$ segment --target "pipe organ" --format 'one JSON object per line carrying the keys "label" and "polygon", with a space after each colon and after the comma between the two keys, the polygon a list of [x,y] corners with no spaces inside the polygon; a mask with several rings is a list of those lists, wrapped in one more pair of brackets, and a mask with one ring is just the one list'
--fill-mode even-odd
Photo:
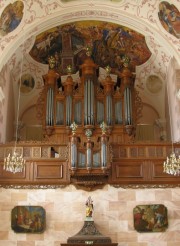
{"label": "pipe organ", "polygon": [[44,89],[42,94],[44,103],[43,120],[44,135],[51,141],[55,141],[58,143],[66,143],[68,147],[68,154],[67,159],[69,167],[72,176],[80,176],[85,174],[98,175],[108,175],[108,171],[111,164],[113,151],[112,152],[111,143],[122,143],[132,141],[133,137],[133,130],[135,127],[137,118],[136,115],[136,101],[138,97],[134,88],[134,77],[128,65],[127,58],[120,71],[115,71],[116,79],[112,79],[111,72],[111,68],[108,66],[103,69],[104,73],[100,78],[99,73],[100,67],[96,64],[88,53],[84,61],[79,67],[79,71],[78,80],[74,78],[74,74],[72,74],[72,67],[68,65],[67,74],[62,76],[56,69],[54,65],[56,61],[51,56],[49,60],[49,72],[44,77]]}

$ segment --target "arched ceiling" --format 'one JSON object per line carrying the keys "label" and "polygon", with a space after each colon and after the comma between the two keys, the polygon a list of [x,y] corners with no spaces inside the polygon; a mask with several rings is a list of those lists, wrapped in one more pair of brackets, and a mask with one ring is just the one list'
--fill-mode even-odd
{"label": "arched ceiling", "polygon": [[[164,107],[162,101],[164,102],[164,90],[167,77],[168,68],[173,57],[180,66],[180,44],[178,36],[168,32],[162,24],[159,16],[160,12],[159,0],[141,0],[137,1],[127,0],[89,0],[38,0],[40,1],[31,0],[21,1],[23,4],[23,14],[20,22],[15,29],[4,34],[0,34],[0,71],[3,71],[3,66],[8,63],[7,71],[11,70],[12,79],[17,83],[21,72],[34,74],[36,82],[35,89],[41,89],[43,85],[42,75],[46,73],[48,69],[47,65],[43,64],[42,59],[47,63],[47,55],[40,54],[40,50],[36,49],[37,55],[35,49],[40,42],[46,39],[51,30],[58,30],[69,26],[74,29],[73,31],[77,33],[77,26],[72,24],[87,21],[99,23],[97,30],[91,30],[86,37],[85,34],[86,30],[78,30],[81,37],[78,41],[84,47],[90,38],[88,36],[94,32],[100,33],[101,38],[97,39],[100,43],[104,42],[101,32],[102,30],[115,31],[118,36],[120,55],[121,60],[125,53],[129,53],[131,57],[131,64],[134,68],[136,73],[136,85],[142,95],[144,102],[153,105],[159,113],[160,117],[164,117]],[[156,99],[160,101],[158,105],[153,99],[154,95],[148,88],[146,81],[149,75],[158,76],[163,89],[156,94]],[[0,15],[2,16],[3,12],[9,4],[14,4],[18,1],[5,0],[0,1]],[[24,106],[32,103],[32,98],[36,98],[39,93],[34,90],[34,94],[26,95]],[[180,4],[179,0],[174,0],[173,3],[177,10],[180,9]],[[113,61],[110,59],[101,65],[103,66]],[[120,29],[123,29],[122,38],[121,44]],[[74,51],[78,48],[76,43],[76,39]],[[21,71],[21,65],[23,60],[23,71]],[[101,55],[99,51],[97,58]],[[81,39],[86,40],[81,43]],[[0,85],[5,82],[0,81]],[[116,41],[113,45],[117,46]],[[110,47],[106,44],[105,48]],[[125,38],[124,35],[130,35]],[[136,41],[139,37],[139,42]]]}

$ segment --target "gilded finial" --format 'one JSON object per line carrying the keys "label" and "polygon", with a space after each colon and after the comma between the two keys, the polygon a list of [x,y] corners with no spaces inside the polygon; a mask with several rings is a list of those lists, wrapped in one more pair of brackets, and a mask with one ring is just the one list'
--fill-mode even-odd
{"label": "gilded finial", "polygon": [[73,122],[70,127],[72,130],[73,135],[75,135],[78,125],[74,122]]}
{"label": "gilded finial", "polygon": [[92,52],[91,46],[90,48],[89,45],[86,49],[86,54],[89,58],[91,56]]}
{"label": "gilded finial", "polygon": [[67,65],[67,66],[66,70],[68,75],[71,75],[72,73],[72,66],[71,65]]}
{"label": "gilded finial", "polygon": [[122,59],[124,67],[128,67],[130,62],[130,58],[126,55],[124,55]]}
{"label": "gilded finial", "polygon": [[51,56],[48,58],[48,61],[50,69],[53,69],[55,66],[56,62],[55,57]]}
{"label": "gilded finial", "polygon": [[88,139],[90,139],[92,135],[92,130],[91,129],[87,129],[85,132],[85,136],[86,135]]}
{"label": "gilded finial", "polygon": [[111,69],[111,68],[108,64],[105,68],[107,75],[110,75]]}
{"label": "gilded finial", "polygon": [[105,122],[103,121],[100,126],[101,130],[102,130],[102,134],[105,134],[107,129],[107,126]]}

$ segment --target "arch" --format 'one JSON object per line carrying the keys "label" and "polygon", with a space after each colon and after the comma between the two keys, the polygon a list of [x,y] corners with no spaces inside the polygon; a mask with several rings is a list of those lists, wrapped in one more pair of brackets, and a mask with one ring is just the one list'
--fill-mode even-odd
{"label": "arch", "polygon": [[146,36],[151,36],[156,37],[156,42],[160,43],[164,47],[165,51],[175,57],[178,62],[180,60],[180,56],[173,46],[169,42],[169,40],[166,40],[156,28],[152,26],[147,28],[147,24],[144,20],[129,14],[125,14],[125,13],[117,9],[110,10],[112,11],[106,10],[102,11],[102,8],[98,8],[93,6],[89,11],[83,6],[81,11],[74,9],[70,8],[64,12],[60,11],[56,13],[53,13],[53,19],[51,15],[44,21],[44,18],[41,19],[29,26],[25,26],[25,23],[21,25],[21,30],[19,27],[17,32],[15,29],[15,33],[17,34],[15,39],[12,38],[11,42],[9,43],[8,48],[4,49],[1,55],[1,60],[4,61],[0,63],[0,71],[3,65],[7,63],[11,56],[17,49],[21,45],[28,39],[46,30],[55,26],[75,21],[88,20],[88,19],[105,21],[107,22],[111,22],[129,27],[142,34]]}
{"label": "arch", "polygon": [[[146,111],[146,114],[148,114],[148,119],[151,115],[150,114],[151,111],[154,115],[153,114],[154,118],[156,116],[158,120],[160,116],[157,110],[151,105],[147,103],[143,103],[143,109],[145,107],[149,109],[150,110]],[[155,123],[153,122],[141,122],[144,123]],[[147,113],[148,112],[150,113]]]}

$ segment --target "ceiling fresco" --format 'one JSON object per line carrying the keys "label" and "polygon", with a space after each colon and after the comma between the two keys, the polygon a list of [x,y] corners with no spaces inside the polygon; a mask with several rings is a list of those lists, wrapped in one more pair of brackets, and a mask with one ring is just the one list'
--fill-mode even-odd
{"label": "ceiling fresco", "polygon": [[[64,52],[65,51],[73,56],[74,66],[75,70],[78,70],[78,66],[82,63],[85,56],[87,47],[91,48],[93,58],[95,63],[102,67],[109,66],[115,69],[120,69],[123,63],[124,56],[129,57],[131,69],[135,71],[135,67],[144,63],[151,57],[151,53],[147,46],[143,35],[129,28],[112,23],[97,21],[81,21],[55,27],[40,34],[36,38],[34,45],[29,54],[37,61],[44,64],[48,63],[48,58],[55,55],[59,70],[61,70],[61,57]],[[68,36],[71,41],[71,45],[68,44]]]}
{"label": "ceiling fresco", "polygon": [[23,13],[24,5],[22,1],[17,1],[12,4],[7,5],[7,6],[3,11],[0,18],[0,36],[3,36],[16,29],[20,23],[22,19],[23,15]]}
{"label": "ceiling fresco", "polygon": [[159,11],[158,13],[159,19],[161,23],[165,30],[174,36],[179,39],[180,37],[180,13],[176,7],[174,7],[176,6],[165,1],[164,1],[159,4]]}

